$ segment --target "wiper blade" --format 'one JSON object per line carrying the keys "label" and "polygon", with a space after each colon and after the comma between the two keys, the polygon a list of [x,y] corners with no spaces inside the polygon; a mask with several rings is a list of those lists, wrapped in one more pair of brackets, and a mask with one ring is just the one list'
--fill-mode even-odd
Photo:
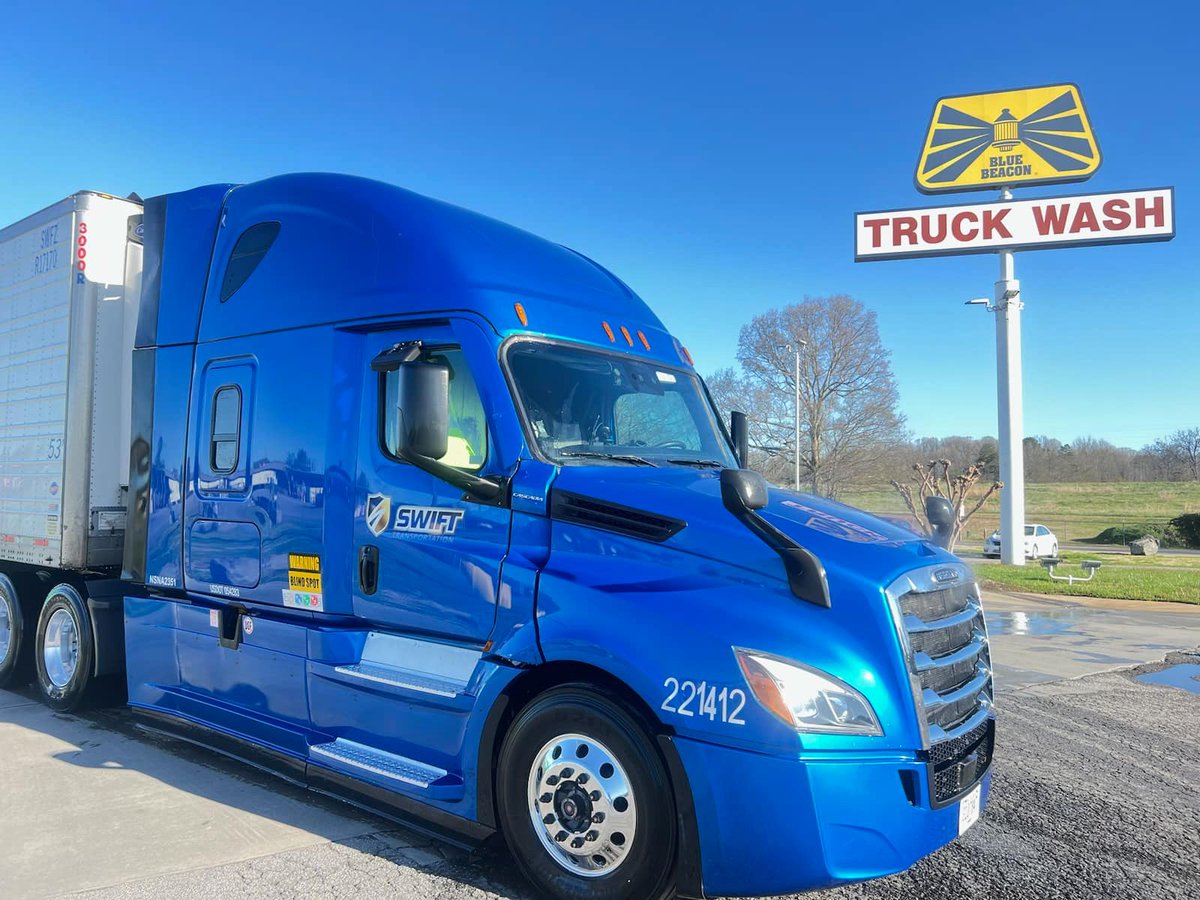
{"label": "wiper blade", "polygon": [[671,464],[678,465],[691,466],[703,468],[725,468],[726,465],[716,460],[702,459],[668,459],[667,462]]}
{"label": "wiper blade", "polygon": [[580,458],[588,458],[612,460],[638,465],[657,467],[657,464],[640,456],[624,454],[611,454],[589,451],[561,451],[560,455],[565,457]]}

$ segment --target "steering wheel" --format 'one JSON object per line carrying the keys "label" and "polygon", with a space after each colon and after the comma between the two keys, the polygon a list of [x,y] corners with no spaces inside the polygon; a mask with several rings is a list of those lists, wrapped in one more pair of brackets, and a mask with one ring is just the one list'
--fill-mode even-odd
{"label": "steering wheel", "polygon": [[683,440],[669,440],[660,443],[654,444],[653,447],[658,448],[687,450],[688,448]]}

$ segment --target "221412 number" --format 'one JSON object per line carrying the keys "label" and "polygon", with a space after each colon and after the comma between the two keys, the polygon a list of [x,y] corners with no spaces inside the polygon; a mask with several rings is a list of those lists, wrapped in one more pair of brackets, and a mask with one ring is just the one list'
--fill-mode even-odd
{"label": "221412 number", "polygon": [[[659,708],[665,711],[687,717],[704,716],[713,721],[719,720],[727,724],[746,725],[741,713],[746,703],[746,693],[741,689],[716,688],[703,681],[698,684],[690,680],[681,681],[674,677],[668,677],[663,685],[671,691]],[[676,706],[676,697],[680,698]]]}

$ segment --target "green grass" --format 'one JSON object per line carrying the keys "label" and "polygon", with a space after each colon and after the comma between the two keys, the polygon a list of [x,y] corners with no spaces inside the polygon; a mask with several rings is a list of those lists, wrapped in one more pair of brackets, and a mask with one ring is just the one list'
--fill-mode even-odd
{"label": "green grass", "polygon": [[[1167,522],[1182,513],[1200,511],[1200,482],[1172,483],[1100,483],[1026,484],[1026,522],[1047,525],[1063,543],[1091,538],[1109,526]],[[903,514],[907,512],[899,495],[890,485],[851,488],[839,498],[852,505],[874,512]],[[980,543],[988,533],[998,527],[999,501],[995,495],[969,522],[962,540],[967,543]]]}
{"label": "green grass", "polygon": [[[1102,567],[1089,583],[1069,585],[1064,581],[1052,581],[1041,565],[1032,561],[1023,567],[1004,566],[993,562],[972,561],[972,565],[984,587],[1035,593],[1137,600],[1156,600],[1200,604],[1200,566],[1137,566],[1110,562],[1101,556]],[[1058,567],[1057,574],[1083,574],[1076,561]],[[1081,554],[1076,554],[1075,559],[1086,558]]]}

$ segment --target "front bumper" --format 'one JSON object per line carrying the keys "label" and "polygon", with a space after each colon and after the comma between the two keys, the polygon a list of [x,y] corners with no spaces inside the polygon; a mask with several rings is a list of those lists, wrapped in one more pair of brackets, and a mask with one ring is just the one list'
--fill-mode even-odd
{"label": "front bumper", "polygon": [[[904,870],[958,836],[959,801],[937,809],[931,807],[927,763],[916,756],[845,754],[803,759],[776,757],[679,738],[675,742],[692,786],[706,895],[768,895],[815,889],[874,878]],[[991,779],[990,769],[982,779],[981,809],[987,803]]]}

